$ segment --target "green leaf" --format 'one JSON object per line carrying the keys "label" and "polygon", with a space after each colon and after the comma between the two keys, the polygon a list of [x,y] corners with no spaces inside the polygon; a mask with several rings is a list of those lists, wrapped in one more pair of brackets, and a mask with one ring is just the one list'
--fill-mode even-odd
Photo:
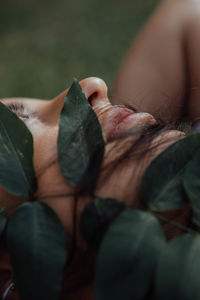
{"label": "green leaf", "polygon": [[58,156],[60,168],[62,173],[68,182],[75,186],[77,186],[83,179],[83,175],[86,180],[84,183],[86,190],[95,184],[94,183],[99,172],[104,154],[104,143],[100,124],[96,115],[82,91],[78,81],[75,80],[72,85],[65,99],[64,105],[59,120],[58,150]]}
{"label": "green leaf", "polygon": [[159,223],[155,217],[148,213],[137,210],[127,210],[121,214],[110,226],[106,233],[101,245],[97,258],[95,285],[95,300],[108,300],[112,299],[119,300],[142,300],[147,294],[152,283],[152,277],[154,273],[158,257],[161,250],[165,243],[163,233]]}
{"label": "green leaf", "polygon": [[80,217],[80,231],[82,235],[87,242],[95,247],[98,247],[107,229],[109,224],[120,214],[125,207],[123,203],[111,198],[103,198],[96,196],[92,201],[87,204],[82,213]]}
{"label": "green leaf", "polygon": [[175,143],[169,147],[163,152],[159,155],[153,160],[143,176],[142,185],[142,197],[143,201],[147,204],[150,209],[156,211],[164,211],[176,209],[181,207],[188,203],[188,199],[183,188],[182,179],[184,170],[193,158],[193,157],[200,149],[200,134],[194,134],[196,135],[191,135]]}
{"label": "green leaf", "polygon": [[183,175],[183,185],[185,189],[187,195],[192,205],[193,214],[192,219],[195,224],[199,227],[200,227],[200,149],[192,159],[191,161],[188,165]]}
{"label": "green leaf", "polygon": [[13,267],[16,284],[20,294],[20,299],[25,300],[42,300],[46,299],[50,300],[54,300],[58,299],[62,283],[63,276],[67,253],[66,250],[66,233],[56,213],[47,204],[40,202],[26,202],[18,207],[12,216],[8,224],[7,235],[7,244],[11,258],[11,262]]}
{"label": "green leaf", "polygon": [[195,234],[193,235],[189,234],[185,234],[175,239],[171,242],[164,248],[159,260],[158,267],[156,274],[156,300],[195,300],[200,299],[199,271],[200,269],[200,236]]}
{"label": "green leaf", "polygon": [[6,218],[5,211],[4,210],[0,210],[0,237],[5,228],[6,222],[7,221]]}
{"label": "green leaf", "polygon": [[0,103],[0,184],[10,193],[19,196],[27,197],[33,194],[37,190],[37,185],[35,173],[33,165],[33,141],[31,133],[22,121],[2,103]]}

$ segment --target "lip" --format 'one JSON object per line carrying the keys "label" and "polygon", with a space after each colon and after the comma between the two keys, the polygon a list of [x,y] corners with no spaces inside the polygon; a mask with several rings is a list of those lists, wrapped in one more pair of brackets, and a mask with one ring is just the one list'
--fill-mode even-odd
{"label": "lip", "polygon": [[127,129],[130,127],[130,122],[132,118],[133,120],[136,114],[136,113],[129,109],[125,108],[112,106],[107,111],[103,113],[103,115],[100,119],[100,123],[101,123],[106,140],[108,141],[114,137],[118,134]]}
{"label": "lip", "polygon": [[137,113],[125,107],[110,106],[109,109],[104,112],[103,113],[99,119],[99,120],[101,124],[106,141],[110,141],[122,133],[130,130],[134,128],[135,129],[142,130],[143,127],[146,126],[154,124],[156,122],[152,115],[151,115],[147,113]]}

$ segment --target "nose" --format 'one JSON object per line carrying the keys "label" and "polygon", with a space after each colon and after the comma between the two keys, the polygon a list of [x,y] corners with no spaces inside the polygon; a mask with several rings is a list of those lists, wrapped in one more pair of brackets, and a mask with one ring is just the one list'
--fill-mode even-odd
{"label": "nose", "polygon": [[[110,103],[107,97],[107,87],[105,83],[102,79],[95,77],[90,77],[80,81],[79,83],[81,87],[83,92],[93,108],[97,108],[100,106]],[[54,112],[54,116],[57,115],[57,118],[58,117],[62,109],[64,102],[65,97],[67,94],[69,89],[67,89],[51,101],[50,101],[49,105],[52,113],[53,112]]]}
{"label": "nose", "polygon": [[105,83],[102,79],[94,77],[90,77],[85,79],[80,82],[80,85],[82,89],[84,94],[91,104],[94,104],[100,102],[106,102],[108,101],[107,94],[107,87]]}
{"label": "nose", "polygon": [[[95,77],[91,77],[80,81],[79,83],[81,87],[83,92],[91,105],[96,112],[100,109],[106,105],[110,104],[110,103],[107,97],[107,87],[105,83],[102,79]],[[65,98],[69,90],[70,89],[67,89],[56,97],[50,101],[46,102],[44,105],[45,109],[41,110],[43,111],[43,120],[49,123],[53,123],[55,122],[57,123],[58,118],[63,107],[64,101]]]}

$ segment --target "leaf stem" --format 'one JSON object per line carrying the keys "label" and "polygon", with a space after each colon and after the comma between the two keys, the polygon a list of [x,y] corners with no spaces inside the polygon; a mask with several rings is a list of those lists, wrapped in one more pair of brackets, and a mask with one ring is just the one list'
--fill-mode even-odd
{"label": "leaf stem", "polygon": [[67,194],[61,194],[49,195],[38,197],[37,197],[33,200],[38,201],[43,200],[49,198],[62,198],[75,196],[75,194],[73,193],[69,193]]}
{"label": "leaf stem", "polygon": [[0,210],[0,214],[5,212],[11,209],[13,209],[20,205],[21,203],[22,205],[21,201],[20,203],[13,205],[5,207],[1,207]]}
{"label": "leaf stem", "polygon": [[159,219],[176,227],[191,234],[199,234],[199,232],[183,225],[179,223],[175,222],[174,221],[163,216],[159,215],[151,211],[151,213],[155,214],[153,215],[155,216]]}

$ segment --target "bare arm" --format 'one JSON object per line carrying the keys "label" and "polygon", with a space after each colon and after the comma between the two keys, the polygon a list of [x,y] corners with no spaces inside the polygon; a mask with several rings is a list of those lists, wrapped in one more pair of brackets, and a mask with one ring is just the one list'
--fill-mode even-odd
{"label": "bare arm", "polygon": [[200,117],[200,18],[200,1],[196,0],[163,0],[160,5],[133,44],[120,70],[111,95],[111,101],[115,104],[121,103],[130,104],[135,107],[140,111],[149,112],[158,118],[161,118],[166,121],[175,121],[183,119],[186,115],[187,119],[193,121]]}

